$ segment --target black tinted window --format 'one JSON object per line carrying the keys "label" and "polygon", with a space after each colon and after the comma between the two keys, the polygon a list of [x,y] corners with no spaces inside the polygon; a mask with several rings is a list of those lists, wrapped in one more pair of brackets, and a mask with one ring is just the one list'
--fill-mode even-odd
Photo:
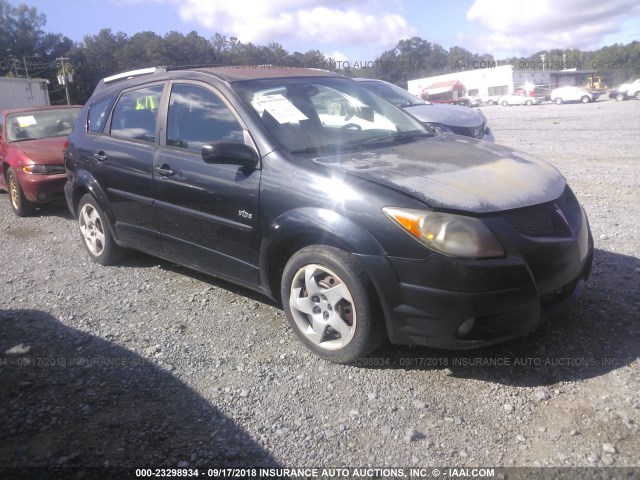
{"label": "black tinted window", "polygon": [[114,109],[111,126],[111,135],[119,137],[135,139],[150,142],[155,142],[156,118],[157,112],[163,88],[162,84],[127,92],[121,95]]}
{"label": "black tinted window", "polygon": [[115,97],[113,96],[109,96],[95,103],[90,107],[87,127],[89,132],[99,133],[103,131],[105,124],[107,118]]}
{"label": "black tinted window", "polygon": [[173,86],[170,99],[167,122],[167,145],[186,149],[200,153],[202,146],[206,143],[217,141],[232,141],[243,142],[242,128],[226,104],[214,93],[202,87],[193,85],[179,84]]}

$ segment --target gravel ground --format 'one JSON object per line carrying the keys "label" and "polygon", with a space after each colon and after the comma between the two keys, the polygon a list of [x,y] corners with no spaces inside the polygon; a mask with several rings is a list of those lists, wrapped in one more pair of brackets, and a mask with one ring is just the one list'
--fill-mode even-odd
{"label": "gravel ground", "polygon": [[478,466],[640,466],[640,380],[639,375],[640,319],[640,101],[599,101],[594,104],[483,108],[498,141],[550,161],[563,172],[589,214],[596,246],[593,274],[580,302],[531,336],[494,347],[468,352],[451,352],[387,345],[355,366],[327,364],[306,351],[288,328],[282,311],[263,297],[234,285],[140,254],[131,254],[117,267],[93,265],[82,248],[76,226],[64,207],[48,207],[32,218],[18,219],[11,211],[6,193],[0,194],[0,263],[3,269],[0,296],[0,467],[56,466],[202,467],[226,466],[347,467]]}

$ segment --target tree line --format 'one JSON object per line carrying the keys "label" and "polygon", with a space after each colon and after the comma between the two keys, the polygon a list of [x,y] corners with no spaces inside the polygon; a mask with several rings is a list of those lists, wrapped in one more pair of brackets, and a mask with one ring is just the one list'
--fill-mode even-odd
{"label": "tree line", "polygon": [[58,84],[58,75],[72,75],[73,80],[69,85],[72,103],[84,103],[89,97],[100,78],[121,72],[151,66],[231,65],[235,66],[258,65],[323,68],[347,75],[382,79],[406,88],[407,80],[471,69],[510,64],[516,69],[555,70],[566,68],[594,71],[611,87],[640,76],[640,42],[634,41],[626,45],[606,46],[596,51],[566,50],[557,49],[536,53],[530,56],[496,61],[490,54],[479,55],[457,46],[448,49],[419,37],[400,40],[394,48],[385,51],[373,59],[335,60],[317,50],[288,52],[281,44],[256,45],[218,34],[208,39],[193,31],[187,34],[172,31],[163,36],[151,31],[144,31],[130,36],[121,32],[114,33],[111,29],[102,29],[95,35],[88,35],[80,42],[75,42],[63,34],[45,32],[46,17],[35,8],[24,5],[13,7],[5,0],[0,0],[0,76],[34,77],[47,79],[51,82],[50,93],[52,104],[66,103],[64,88]]}

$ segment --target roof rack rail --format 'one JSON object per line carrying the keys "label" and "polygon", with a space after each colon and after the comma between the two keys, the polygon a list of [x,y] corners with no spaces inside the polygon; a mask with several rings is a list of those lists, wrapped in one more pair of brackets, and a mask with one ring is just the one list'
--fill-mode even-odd
{"label": "roof rack rail", "polygon": [[226,66],[222,64],[210,63],[205,63],[201,64],[196,64],[174,65],[166,65],[166,71],[185,70],[189,69],[206,68],[211,68],[222,67]]}
{"label": "roof rack rail", "polygon": [[107,77],[103,79],[104,84],[108,84],[120,80],[134,78],[134,77],[144,75],[163,72],[166,71],[164,67],[152,67],[150,68],[146,68],[134,70],[122,73]]}

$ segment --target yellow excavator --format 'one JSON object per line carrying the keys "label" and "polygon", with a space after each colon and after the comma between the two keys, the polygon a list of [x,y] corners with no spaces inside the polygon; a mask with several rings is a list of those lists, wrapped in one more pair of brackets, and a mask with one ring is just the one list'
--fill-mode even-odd
{"label": "yellow excavator", "polygon": [[591,75],[587,77],[586,82],[582,87],[590,91],[596,91],[600,93],[604,92],[608,89],[607,85],[603,82],[600,76]]}

